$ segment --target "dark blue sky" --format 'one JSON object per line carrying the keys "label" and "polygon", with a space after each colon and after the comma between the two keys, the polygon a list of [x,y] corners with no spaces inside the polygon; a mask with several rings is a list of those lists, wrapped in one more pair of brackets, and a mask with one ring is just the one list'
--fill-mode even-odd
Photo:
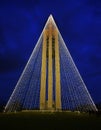
{"label": "dark blue sky", "polygon": [[77,67],[78,68],[83,79],[93,99],[96,103],[101,101],[101,0],[2,0],[0,3],[0,100],[7,101],[13,90],[19,78],[36,43],[46,22],[49,15],[52,14],[62,35],[65,42],[72,56]]}

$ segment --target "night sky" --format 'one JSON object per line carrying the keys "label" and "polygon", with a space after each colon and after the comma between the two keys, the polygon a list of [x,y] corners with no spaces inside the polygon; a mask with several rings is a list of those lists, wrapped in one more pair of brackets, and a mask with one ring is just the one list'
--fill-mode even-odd
{"label": "night sky", "polygon": [[50,14],[52,14],[60,31],[65,42],[70,52],[79,71],[91,95],[93,99],[96,103],[101,102],[101,0],[0,0],[0,102],[4,102],[6,103],[10,96],[23,70],[32,52],[35,45]]}

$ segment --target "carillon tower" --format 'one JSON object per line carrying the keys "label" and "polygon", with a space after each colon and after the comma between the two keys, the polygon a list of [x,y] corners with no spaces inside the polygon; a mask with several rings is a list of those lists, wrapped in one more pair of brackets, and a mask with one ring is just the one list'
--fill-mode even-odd
{"label": "carillon tower", "polygon": [[44,111],[42,110],[55,111],[61,111],[65,110],[76,111],[97,111],[97,109],[90,95],[84,82],[83,81],[81,76],[77,68],[61,35],[56,25],[52,16],[53,15],[50,15],[45,26],[41,35],[29,59],[16,85],[12,94],[5,107],[5,112],[9,112],[27,110],[37,110]]}
{"label": "carillon tower", "polygon": [[[42,58],[41,75],[41,80],[40,97],[40,109],[50,109],[48,110],[55,109],[61,109],[61,91],[60,74],[60,62],[59,49],[58,40],[59,42],[58,35],[58,31],[56,27],[53,23],[52,18],[50,18],[46,27],[43,32],[43,36],[42,51]],[[46,78],[47,80],[48,98],[47,100],[46,98]],[[53,91],[55,91],[54,94],[55,94],[53,97]],[[52,98],[55,96],[55,99]],[[55,79],[55,83],[53,83],[54,81]],[[47,74],[47,79],[46,77]],[[55,78],[54,76],[55,74]],[[53,88],[54,86],[54,90]]]}

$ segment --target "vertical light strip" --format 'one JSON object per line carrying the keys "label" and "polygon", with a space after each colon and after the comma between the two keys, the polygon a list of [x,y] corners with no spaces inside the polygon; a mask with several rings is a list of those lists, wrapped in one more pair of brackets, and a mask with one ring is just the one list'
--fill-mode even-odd
{"label": "vertical light strip", "polygon": [[52,96],[53,92],[53,80],[52,67],[52,26],[50,21],[49,26],[49,44],[48,57],[48,109],[52,109],[53,98],[53,94]]}
{"label": "vertical light strip", "polygon": [[56,89],[56,97],[55,95],[56,99],[55,97],[56,103],[56,110],[61,110],[61,91],[60,78],[60,65],[59,52],[58,38],[58,33],[57,29],[54,30],[55,36],[55,78],[56,76],[55,80],[56,79],[55,83]]}
{"label": "vertical light strip", "polygon": [[42,60],[41,73],[41,82],[40,95],[40,109],[43,110],[45,109],[46,103],[46,40],[47,34],[46,30],[44,30],[43,35],[43,39],[42,52]]}

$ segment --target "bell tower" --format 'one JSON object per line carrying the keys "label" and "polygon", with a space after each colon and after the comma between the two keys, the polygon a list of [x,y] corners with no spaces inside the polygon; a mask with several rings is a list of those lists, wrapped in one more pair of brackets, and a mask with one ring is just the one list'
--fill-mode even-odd
{"label": "bell tower", "polygon": [[91,96],[77,68],[61,35],[58,29],[52,16],[53,15],[50,15],[47,22],[35,47],[23,71],[5,107],[5,111],[7,112],[11,112],[23,110],[44,110],[55,111],[59,110],[64,111],[62,110],[79,111],[97,111],[97,109]]}
{"label": "bell tower", "polygon": [[[40,109],[46,109],[50,110],[53,109],[60,110],[61,108],[61,93],[60,76],[60,63],[59,54],[58,31],[53,21],[51,16],[50,15],[47,26],[46,27],[43,32],[43,36],[42,51],[42,58],[41,75],[41,81],[40,98]],[[48,90],[48,99],[46,99],[46,76],[48,73],[48,79],[47,83],[48,82],[47,86]],[[53,86],[53,80],[55,80],[55,84]],[[53,95],[53,91],[55,91],[54,93],[54,97]],[[55,97],[55,99],[52,98]],[[53,88],[54,86],[54,90]]]}

